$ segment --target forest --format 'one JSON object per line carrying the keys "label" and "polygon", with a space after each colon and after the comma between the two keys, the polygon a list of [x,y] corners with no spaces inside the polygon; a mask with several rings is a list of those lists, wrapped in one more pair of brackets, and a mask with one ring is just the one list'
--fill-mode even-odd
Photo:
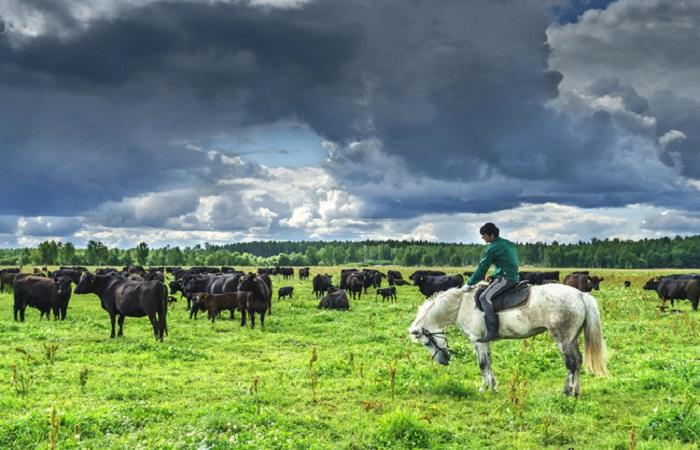
{"label": "forest", "polygon": [[[185,247],[171,246],[152,248],[145,241],[131,249],[111,248],[98,241],[90,240],[85,248],[77,248],[70,242],[59,242],[48,240],[41,243],[35,248],[0,249],[0,265],[7,266],[34,264],[39,265],[109,265],[120,266],[132,264],[150,265],[271,266],[330,266],[343,264],[419,266],[469,266],[477,263],[485,246],[478,244],[441,243],[427,241],[262,241],[240,242],[223,245],[206,244]],[[685,237],[679,236],[637,240],[599,239],[583,242],[561,244],[555,241],[548,243],[516,243],[521,265],[543,267],[638,268],[700,268],[700,235]]]}

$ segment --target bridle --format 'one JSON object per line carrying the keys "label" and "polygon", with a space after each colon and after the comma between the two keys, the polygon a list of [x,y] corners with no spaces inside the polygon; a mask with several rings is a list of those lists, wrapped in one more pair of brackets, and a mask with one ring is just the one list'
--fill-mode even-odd
{"label": "bridle", "polygon": [[[449,346],[448,341],[446,337],[444,332],[431,332],[424,328],[421,329],[422,336],[423,334],[436,349],[430,358],[434,359],[438,352],[442,352],[447,353],[447,357],[449,354],[447,348]],[[446,348],[442,348],[438,344],[436,337],[439,337],[445,340]]]}

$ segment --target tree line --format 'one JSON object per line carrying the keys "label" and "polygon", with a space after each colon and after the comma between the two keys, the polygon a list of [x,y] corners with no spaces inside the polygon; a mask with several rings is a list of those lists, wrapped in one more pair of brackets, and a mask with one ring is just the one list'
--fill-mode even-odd
{"label": "tree line", "polygon": [[[33,248],[0,249],[0,266],[27,265],[102,265],[121,266],[133,264],[187,266],[198,265],[221,266],[304,266],[327,265],[378,265],[391,264],[405,266],[468,266],[477,264],[484,247],[478,244],[438,243],[426,241],[260,241],[233,243],[222,245],[168,246],[152,249],[145,241],[130,249],[110,248],[98,241],[90,240],[85,248],[76,248],[73,243],[48,240]],[[687,237],[679,236],[637,240],[593,239],[589,242],[562,244],[555,241],[551,243],[516,243],[521,264],[542,267],[641,268],[700,268],[700,235]]]}

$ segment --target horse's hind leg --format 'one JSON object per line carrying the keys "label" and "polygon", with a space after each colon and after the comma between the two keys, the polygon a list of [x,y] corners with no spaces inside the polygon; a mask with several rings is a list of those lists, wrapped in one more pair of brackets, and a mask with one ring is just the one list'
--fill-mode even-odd
{"label": "horse's hind leg", "polygon": [[577,339],[574,340],[567,343],[558,343],[558,346],[561,353],[568,371],[564,384],[564,394],[569,396],[578,397],[580,389],[579,382],[579,376],[582,359],[579,348]]}
{"label": "horse's hind leg", "polygon": [[482,376],[482,385],[480,388],[480,393],[489,389],[496,390],[496,380],[493,372],[492,365],[490,347],[489,343],[482,343],[474,342],[474,346],[478,362]]}

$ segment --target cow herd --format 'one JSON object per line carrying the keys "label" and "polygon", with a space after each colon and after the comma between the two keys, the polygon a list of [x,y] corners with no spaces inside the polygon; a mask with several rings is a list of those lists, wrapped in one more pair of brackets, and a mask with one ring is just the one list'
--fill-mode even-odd
{"label": "cow herd", "polygon": [[[167,320],[168,305],[176,302],[175,293],[186,299],[190,319],[196,319],[198,312],[206,312],[212,323],[224,312],[229,311],[231,320],[239,311],[242,327],[249,321],[251,329],[255,327],[256,314],[264,328],[266,315],[272,315],[272,276],[281,276],[284,281],[294,276],[294,269],[282,267],[258,268],[256,273],[239,271],[231,267],[194,267],[187,269],[176,267],[154,267],[146,269],[138,266],[119,268],[97,268],[93,274],[83,267],[63,267],[51,273],[44,268],[37,268],[31,273],[23,273],[18,269],[9,268],[0,270],[0,289],[14,292],[14,320],[24,321],[26,307],[34,307],[49,319],[52,312],[55,319],[65,319],[72,291],[78,294],[93,293],[99,297],[103,309],[108,313],[111,324],[111,337],[123,336],[123,324],[126,317],[149,317],[155,338],[161,341],[168,331]],[[359,300],[371,289],[384,300],[397,301],[397,287],[410,284],[397,269],[384,273],[374,269],[341,268],[338,285],[333,284],[333,275],[321,272],[311,278],[310,267],[297,269],[299,280],[309,280],[319,308],[346,310],[350,309],[350,299]],[[648,280],[642,289],[656,291],[663,302],[662,310],[669,299],[674,306],[675,300],[688,299],[696,311],[700,297],[700,275],[663,275]],[[407,278],[427,297],[452,288],[462,286],[471,272],[449,275],[442,271],[417,270]],[[586,270],[566,274],[562,283],[586,292],[599,290],[603,277],[593,276]],[[534,272],[522,271],[521,280],[534,284],[559,283],[560,272]],[[277,300],[294,297],[294,287],[284,286],[277,290]],[[624,287],[631,287],[630,281],[625,281]],[[385,278],[389,286],[381,287]]]}

